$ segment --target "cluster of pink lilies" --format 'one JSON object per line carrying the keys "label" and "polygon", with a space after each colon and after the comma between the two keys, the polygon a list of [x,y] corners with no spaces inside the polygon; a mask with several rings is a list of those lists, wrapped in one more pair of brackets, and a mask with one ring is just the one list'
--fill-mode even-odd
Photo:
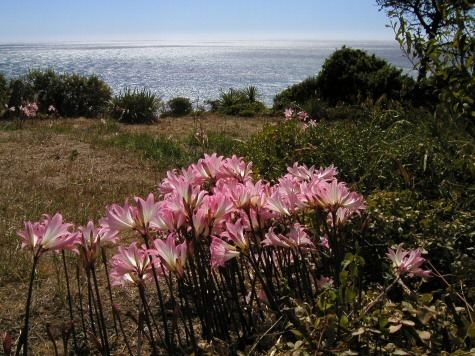
{"label": "cluster of pink lilies", "polygon": [[[79,256],[80,263],[93,282],[89,288],[89,329],[97,327],[100,337],[99,343],[104,354],[109,353],[107,322],[100,305],[101,297],[95,275],[96,263],[107,248],[120,245],[105,267],[112,286],[132,286],[140,291],[143,319],[146,324],[152,353],[158,354],[160,346],[171,352],[177,347],[197,350],[195,323],[199,324],[202,337],[226,339],[233,332],[239,335],[252,334],[261,319],[266,318],[266,313],[282,315],[285,295],[311,301],[323,289],[337,284],[341,263],[344,257],[343,227],[350,219],[360,216],[366,207],[363,197],[338,180],[336,167],[318,168],[295,164],[274,184],[254,178],[251,164],[238,157],[225,158],[212,153],[182,171],[169,171],[158,187],[158,195],[149,194],[145,199],[138,197],[122,205],[112,204],[97,227],[91,220],[86,226],[75,229],[58,213],[53,216],[45,215],[40,222],[26,222],[24,230],[19,232],[23,248],[33,251],[35,267],[40,257],[47,251],[71,251]],[[430,273],[419,268],[424,261],[419,250],[410,252],[400,249],[388,253],[397,276],[408,274],[426,277]],[[166,311],[163,289],[179,311],[171,316]],[[157,303],[150,302],[147,287],[155,281]],[[27,351],[28,320],[19,339]],[[120,242],[132,233],[138,238],[127,246]],[[186,335],[182,337],[174,326],[180,322]],[[70,302],[71,320],[74,313]],[[88,329],[82,317],[83,329]],[[27,301],[27,318],[30,313]],[[157,317],[162,324],[158,326]]]}

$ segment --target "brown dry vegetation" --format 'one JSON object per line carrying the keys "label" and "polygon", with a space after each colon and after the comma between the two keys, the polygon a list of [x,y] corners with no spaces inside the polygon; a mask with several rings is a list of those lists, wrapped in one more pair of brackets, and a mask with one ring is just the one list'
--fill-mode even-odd
{"label": "brown dry vegetation", "polygon": [[[197,119],[192,117],[163,119],[153,125],[121,125],[110,122],[86,119],[54,120],[41,120],[25,122],[20,129],[15,122],[0,122],[0,131],[0,332],[9,331],[16,337],[21,326],[31,260],[30,254],[19,249],[19,240],[15,233],[21,228],[24,220],[38,220],[43,213],[61,212],[66,220],[83,225],[90,219],[96,220],[104,214],[106,204],[123,201],[128,197],[145,194],[154,190],[163,173],[157,167],[170,167],[167,163],[144,158],[143,151],[127,144],[128,134],[132,142],[141,138],[143,134],[156,138],[165,137],[181,144],[185,138],[199,131],[216,133],[243,140],[262,127],[264,123],[274,121],[270,119],[221,118],[216,115]],[[64,275],[60,257],[49,254],[42,259],[35,284],[31,328],[31,345],[36,354],[52,354],[51,344],[46,336],[45,323],[50,322],[53,326],[67,320],[66,293],[63,281]],[[123,300],[134,300],[124,291],[117,290]],[[108,140],[119,135],[125,139],[118,144]],[[75,269],[71,265],[69,273],[73,274]],[[101,272],[103,283],[105,277]]]}

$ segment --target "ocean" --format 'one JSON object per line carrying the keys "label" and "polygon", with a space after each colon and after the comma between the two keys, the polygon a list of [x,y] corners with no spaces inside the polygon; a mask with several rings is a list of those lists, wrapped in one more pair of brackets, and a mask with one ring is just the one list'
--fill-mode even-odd
{"label": "ocean", "polygon": [[216,99],[221,91],[231,88],[241,88],[251,85],[257,86],[261,94],[261,100],[270,105],[275,94],[287,87],[319,72],[324,61],[331,53],[345,44],[349,47],[362,49],[381,57],[407,72],[411,72],[412,66],[402,53],[396,42],[316,41],[287,41],[261,41],[177,42],[124,42],[88,43],[0,44],[0,71],[9,78],[27,73],[29,69],[44,69],[51,68],[61,72],[75,72],[81,74],[96,74],[110,85],[115,93],[127,87],[147,88],[155,92],[165,100],[178,96],[184,96],[201,103],[208,99]]}

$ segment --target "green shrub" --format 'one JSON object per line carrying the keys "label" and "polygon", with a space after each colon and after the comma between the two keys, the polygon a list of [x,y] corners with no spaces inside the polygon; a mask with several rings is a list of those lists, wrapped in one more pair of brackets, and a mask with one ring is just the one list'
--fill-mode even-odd
{"label": "green shrub", "polygon": [[400,99],[400,93],[406,81],[411,81],[406,77],[401,75],[402,71],[389,64],[384,60],[360,50],[343,47],[343,48],[335,52],[326,60],[318,77],[317,82],[320,97],[331,105],[334,105],[340,102],[351,104],[358,104],[369,99],[375,101],[379,99],[383,95],[388,98],[396,99]]}
{"label": "green shrub", "polygon": [[66,97],[71,94],[67,92],[65,85],[65,76],[62,76],[51,70],[42,71],[38,70],[33,70],[28,73],[24,79],[25,85],[28,86],[35,96],[35,100],[39,108],[39,113],[48,113],[49,106],[52,105],[58,110],[60,110],[63,116],[75,116],[74,113],[70,113],[66,111],[64,105],[66,101]]}
{"label": "green shrub", "polygon": [[285,89],[274,97],[274,103],[273,107],[275,111],[282,112],[283,110],[296,104],[299,105],[303,105],[309,101],[316,102],[318,99],[318,93],[317,76],[313,76],[306,79],[299,83],[293,85]]}
{"label": "green shrub", "polygon": [[439,270],[465,281],[468,287],[467,292],[475,297],[475,272],[474,255],[475,239],[473,222],[475,203],[473,196],[475,189],[475,144],[472,138],[455,124],[450,125],[444,118],[434,119],[433,115],[422,110],[400,111],[360,111],[355,120],[321,121],[316,126],[305,129],[296,122],[292,121],[266,127],[241,146],[239,153],[254,163],[254,170],[264,178],[273,181],[286,172],[286,167],[296,161],[319,167],[334,164],[340,172],[339,177],[367,197],[368,205],[367,227],[365,233],[365,247],[361,253],[367,263],[365,278],[372,280],[381,280],[382,275],[372,262],[383,258],[388,244],[398,244],[403,242],[406,246],[421,246],[426,249]]}
{"label": "green shrub", "polygon": [[83,76],[75,74],[69,75],[61,75],[65,93],[63,101],[58,107],[61,114],[65,116],[72,117],[78,116],[95,117],[103,113],[107,110],[108,104],[111,98],[111,91],[110,87],[96,76]]}
{"label": "green shrub", "polygon": [[8,107],[14,107],[18,108],[26,101],[32,101],[34,98],[34,92],[32,87],[22,78],[18,78],[20,79],[15,79],[10,81],[9,88],[10,95],[8,103]]}
{"label": "green shrub", "polygon": [[144,123],[150,123],[154,121],[158,118],[158,111],[160,107],[160,99],[151,91],[144,89],[139,90],[127,88],[112,99],[111,108],[111,113],[112,117],[122,122],[131,124]]}
{"label": "green shrub", "polygon": [[402,71],[389,64],[384,60],[361,50],[344,47],[334,52],[325,62],[318,76],[311,77],[282,91],[274,99],[274,107],[275,111],[281,111],[285,108],[296,104],[301,106],[310,101],[323,100],[331,107],[341,103],[354,105],[363,103],[369,100],[373,102],[383,97],[394,100],[407,99],[407,94],[414,86],[413,80],[406,76],[402,75]]}
{"label": "green shrub", "polygon": [[228,91],[221,91],[220,98],[216,101],[207,101],[211,106],[212,111],[214,110],[226,115],[232,115],[248,117],[252,117],[256,115],[266,113],[266,106],[261,102],[257,100],[259,94],[256,88],[251,86],[242,90],[230,88]]}
{"label": "green shrub", "polygon": [[3,110],[5,105],[8,104],[7,82],[4,76],[0,72],[0,114]]}
{"label": "green shrub", "polygon": [[68,117],[76,117],[80,116],[91,117],[96,117],[105,112],[111,97],[111,90],[109,86],[95,75],[89,76],[83,76],[75,74],[58,74],[52,70],[41,71],[39,70],[32,70],[26,75],[10,81],[10,99],[8,105],[18,107],[26,101],[33,101],[37,102],[39,108],[39,112],[46,114],[50,105],[53,105],[61,116]]}
{"label": "green shrub", "polygon": [[170,115],[176,117],[185,116],[191,113],[193,109],[190,99],[183,97],[177,97],[172,99],[167,102],[168,112],[166,113]]}

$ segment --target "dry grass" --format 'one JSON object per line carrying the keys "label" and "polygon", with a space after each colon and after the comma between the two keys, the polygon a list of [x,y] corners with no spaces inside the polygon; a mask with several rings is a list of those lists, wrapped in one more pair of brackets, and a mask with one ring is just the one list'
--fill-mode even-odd
{"label": "dry grass", "polygon": [[[182,145],[185,137],[192,137],[198,130],[226,135],[242,141],[272,119],[263,119],[222,118],[212,115],[197,120],[191,117],[164,119],[153,125],[120,125],[85,119],[63,120],[44,120],[26,123],[22,128],[16,130],[13,122],[0,123],[0,184],[2,191],[0,202],[0,331],[10,331],[17,336],[20,328],[26,296],[27,280],[31,266],[31,255],[19,249],[19,240],[15,232],[22,228],[23,220],[38,220],[43,213],[61,212],[66,220],[83,225],[90,219],[96,220],[104,214],[105,206],[115,202],[122,202],[129,196],[144,195],[154,190],[164,171],[157,170],[157,160],[167,156],[152,156],[147,160],[139,151],[147,149],[136,144],[144,138],[151,136],[158,141],[164,137]],[[40,266],[35,288],[32,313],[31,342],[36,354],[51,354],[51,344],[47,341],[44,324],[67,320],[65,302],[64,277],[59,258],[46,254]],[[159,167],[168,167],[172,162],[162,162]],[[124,139],[118,141],[114,139],[119,136]]]}

